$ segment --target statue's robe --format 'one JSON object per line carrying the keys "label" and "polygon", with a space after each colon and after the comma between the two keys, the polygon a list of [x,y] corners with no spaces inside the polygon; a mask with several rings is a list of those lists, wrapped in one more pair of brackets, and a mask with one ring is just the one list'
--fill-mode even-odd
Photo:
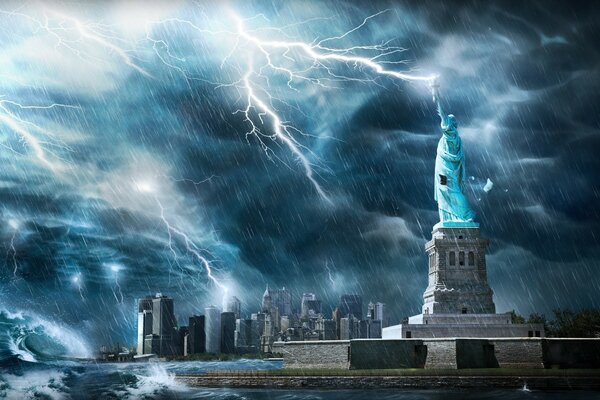
{"label": "statue's robe", "polygon": [[464,192],[466,179],[464,155],[460,137],[455,127],[450,125],[445,118],[442,127],[443,134],[438,144],[435,168],[435,198],[438,203],[439,214],[441,222],[472,222],[475,217],[475,213],[470,207],[466,196]]}

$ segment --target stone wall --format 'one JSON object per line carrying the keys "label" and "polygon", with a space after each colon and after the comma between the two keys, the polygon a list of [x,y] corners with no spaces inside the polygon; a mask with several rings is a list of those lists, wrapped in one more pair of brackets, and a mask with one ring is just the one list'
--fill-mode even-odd
{"label": "stone wall", "polygon": [[435,340],[423,340],[427,348],[427,356],[424,368],[429,369],[457,369],[456,344],[456,339],[437,339]]}
{"label": "stone wall", "polygon": [[284,368],[335,368],[348,369],[350,366],[350,341],[335,341],[314,341],[292,342],[275,342],[273,346],[273,352],[283,354],[284,360]]}
{"label": "stone wall", "polygon": [[538,338],[521,338],[517,339],[503,338],[501,339],[490,339],[489,342],[493,346],[495,359],[499,368],[544,368],[543,362],[542,339]]}
{"label": "stone wall", "polygon": [[347,341],[275,342],[273,351],[284,355],[284,368],[374,369],[407,368],[442,369],[488,368],[600,368],[600,339],[557,339],[535,338],[448,338],[444,339],[403,339],[397,340],[375,339],[362,339]]}

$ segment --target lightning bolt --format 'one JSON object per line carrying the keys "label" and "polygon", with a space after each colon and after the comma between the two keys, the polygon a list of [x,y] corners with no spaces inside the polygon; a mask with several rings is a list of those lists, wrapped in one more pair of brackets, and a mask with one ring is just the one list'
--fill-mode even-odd
{"label": "lightning bolt", "polygon": [[17,253],[15,245],[15,239],[18,231],[18,227],[14,227],[13,233],[10,241],[9,250],[7,253],[10,253],[12,259],[13,267],[13,274],[15,278],[17,275],[18,268],[18,264],[16,259]]}
{"label": "lightning bolt", "polygon": [[209,279],[219,288],[226,292],[227,288],[214,276],[212,267],[210,261],[201,254],[205,251],[195,244],[188,234],[171,224],[165,215],[165,211],[163,206],[159,199],[155,195],[155,199],[160,210],[160,217],[167,230],[168,236],[168,246],[175,259],[177,259],[177,254],[173,245],[173,235],[174,235],[182,239],[188,252],[191,253],[204,269]]}
{"label": "lightning bolt", "polygon": [[[81,50],[78,46],[85,43],[92,44],[104,49],[107,53],[115,55],[125,64],[146,77],[152,77],[146,70],[139,66],[129,54],[129,51],[121,46],[128,42],[120,38],[106,25],[94,23],[84,22],[72,16],[66,15],[56,11],[44,9],[42,18],[37,18],[32,15],[17,11],[0,10],[0,15],[22,18],[32,24],[34,34],[44,32],[55,40],[55,48],[64,47],[74,54],[84,62],[104,62],[89,52]],[[45,167],[54,173],[62,169],[62,165],[49,157],[64,161],[51,148],[60,148],[61,150],[72,151],[67,145],[58,140],[54,139],[55,135],[51,132],[12,111],[9,107],[16,107],[20,110],[46,110],[54,108],[67,108],[80,109],[80,107],[66,104],[54,103],[46,106],[26,105],[10,100],[0,99],[0,123],[6,126],[15,133],[30,147],[38,161]],[[3,145],[7,149],[18,154],[16,150],[9,146]]]}
{"label": "lightning bolt", "polygon": [[[0,123],[6,126],[20,137],[32,150],[39,162],[52,172],[56,172],[62,169],[61,165],[48,159],[47,153],[51,153],[56,158],[63,160],[57,154],[50,150],[45,149],[43,145],[59,148],[66,151],[71,151],[70,147],[63,143],[54,139],[55,135],[39,125],[24,119],[9,109],[8,106],[14,106],[22,110],[46,110],[60,107],[63,108],[80,109],[81,107],[64,104],[54,103],[46,106],[24,105],[14,101],[8,100],[0,100]],[[11,147],[4,145],[3,146],[13,152],[19,153]],[[43,139],[39,138],[36,134],[43,136]]]}
{"label": "lightning bolt", "polygon": [[34,33],[41,31],[45,32],[55,40],[55,48],[63,47],[69,50],[82,60],[88,62],[104,61],[89,53],[81,50],[76,46],[87,41],[97,44],[111,54],[115,54],[125,64],[148,78],[153,76],[144,69],[139,66],[129,54],[130,51],[114,42],[130,45],[127,41],[121,38],[113,31],[109,25],[89,22],[83,22],[77,18],[57,11],[44,8],[42,12],[43,18],[37,18],[29,14],[16,11],[12,11],[0,10],[0,14],[6,15],[10,17],[20,17],[30,22],[34,27]]}
{"label": "lightning bolt", "polygon": [[[259,29],[249,30],[245,27],[245,22],[257,18],[267,19],[262,15],[244,20],[231,11],[230,16],[235,26],[235,30],[226,29],[218,30],[203,28],[191,21],[179,18],[172,18],[149,23],[148,27],[160,24],[184,24],[201,34],[214,36],[225,35],[233,38],[234,44],[221,63],[221,68],[239,54],[238,59],[244,59],[242,76],[238,81],[218,84],[190,74],[180,64],[186,62],[184,58],[173,54],[167,40],[154,38],[147,27],[146,39],[153,44],[153,48],[161,62],[169,68],[173,68],[183,75],[188,82],[196,79],[215,84],[215,88],[234,87],[244,94],[246,106],[235,112],[243,114],[250,128],[246,135],[255,137],[269,157],[273,153],[264,139],[268,138],[279,142],[285,146],[301,165],[307,178],[321,198],[331,203],[330,199],[316,177],[314,169],[319,160],[312,152],[297,139],[297,135],[310,136],[285,120],[278,109],[273,105],[277,102],[292,107],[286,102],[272,94],[270,78],[283,75],[287,78],[287,85],[290,90],[299,91],[296,86],[301,83],[310,84],[329,89],[334,83],[352,81],[365,83],[370,82],[376,83],[373,78],[359,78],[335,71],[336,65],[369,71],[376,76],[383,76],[404,81],[431,82],[437,75],[422,76],[386,68],[386,65],[406,64],[406,60],[386,61],[389,57],[407,50],[396,46],[390,46],[386,43],[371,45],[359,45],[343,48],[334,47],[328,44],[347,37],[363,27],[372,19],[388,11],[384,10],[367,17],[358,25],[340,35],[326,38],[311,43],[295,40],[264,40],[256,34]],[[282,28],[263,28],[287,37],[283,29],[310,21],[305,21]],[[370,52],[375,54],[368,57],[358,55],[362,52]],[[251,55],[242,54],[243,50],[250,51]],[[261,130],[264,125],[269,132]],[[310,157],[318,160],[312,163]],[[266,83],[258,84],[259,80]]]}
{"label": "lightning bolt", "polygon": [[326,272],[327,270],[328,278],[329,280],[332,285],[332,287],[335,286],[335,280],[333,279],[332,272],[329,266],[328,261],[327,259],[325,265]]}

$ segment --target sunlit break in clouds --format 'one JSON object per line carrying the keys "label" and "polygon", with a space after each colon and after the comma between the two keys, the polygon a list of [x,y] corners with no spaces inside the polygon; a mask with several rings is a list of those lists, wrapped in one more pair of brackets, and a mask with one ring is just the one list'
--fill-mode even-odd
{"label": "sunlit break in clouds", "polygon": [[159,292],[173,297],[179,322],[232,294],[242,300],[243,314],[256,312],[265,286],[289,288],[297,305],[303,292],[315,293],[323,299],[325,315],[344,293],[359,293],[366,300],[385,302],[393,324],[419,311],[427,277],[427,260],[423,247],[438,219],[433,186],[435,149],[441,133],[429,86],[436,77],[446,109],[458,119],[467,161],[467,192],[485,237],[489,238],[488,273],[498,311],[549,312],[554,308],[597,307],[600,281],[596,272],[599,254],[598,229],[600,124],[598,26],[592,11],[559,2],[501,5],[421,3],[415,4],[389,2],[361,2],[67,3],[3,3],[0,7],[0,180],[2,265],[0,269],[0,306],[9,310],[36,313],[70,328],[93,345],[118,341],[131,344],[135,339],[135,299]]}

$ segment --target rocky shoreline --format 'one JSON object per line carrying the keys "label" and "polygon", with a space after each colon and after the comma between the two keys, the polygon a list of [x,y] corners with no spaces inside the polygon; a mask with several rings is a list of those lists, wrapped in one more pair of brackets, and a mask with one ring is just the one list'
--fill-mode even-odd
{"label": "rocky shoreline", "polygon": [[176,375],[177,380],[190,386],[203,387],[277,388],[352,389],[384,389],[388,388],[427,389],[456,388],[508,388],[515,389],[524,388],[534,390],[600,390],[600,375],[578,376],[444,376],[437,375],[405,376],[315,376],[280,376],[258,375],[254,376],[237,374],[213,376],[209,375]]}

